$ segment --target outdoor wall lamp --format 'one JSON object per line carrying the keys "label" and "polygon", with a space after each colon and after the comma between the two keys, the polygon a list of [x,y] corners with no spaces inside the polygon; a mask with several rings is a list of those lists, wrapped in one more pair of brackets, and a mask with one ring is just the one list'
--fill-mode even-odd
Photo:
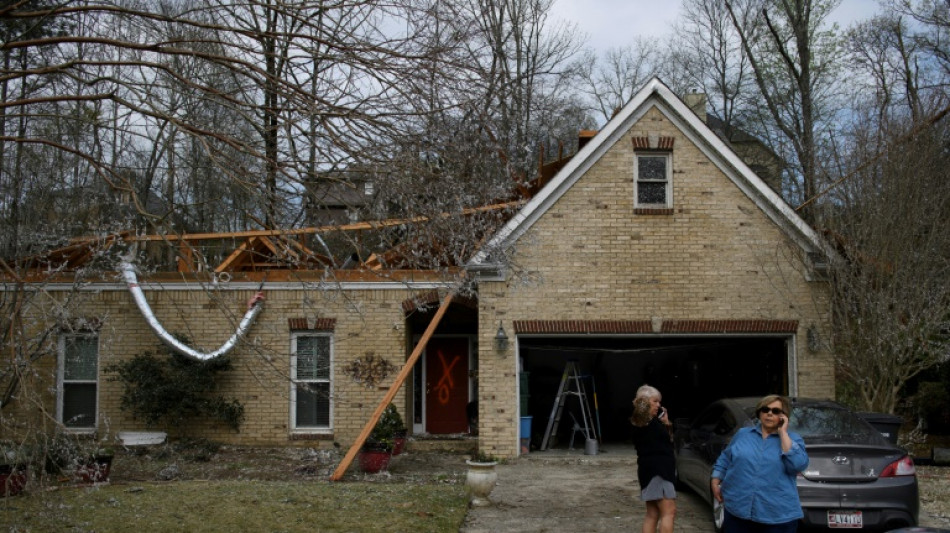
{"label": "outdoor wall lamp", "polygon": [[501,321],[499,321],[499,327],[496,334],[494,338],[495,344],[496,349],[501,352],[505,351],[508,347],[509,339],[504,329]]}

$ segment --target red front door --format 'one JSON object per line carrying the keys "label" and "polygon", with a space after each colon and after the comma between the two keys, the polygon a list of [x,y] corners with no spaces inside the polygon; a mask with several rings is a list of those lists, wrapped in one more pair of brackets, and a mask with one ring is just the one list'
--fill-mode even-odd
{"label": "red front door", "polygon": [[464,433],[468,431],[466,408],[469,400],[468,381],[468,350],[469,342],[467,338],[431,338],[426,348],[426,432],[433,434]]}

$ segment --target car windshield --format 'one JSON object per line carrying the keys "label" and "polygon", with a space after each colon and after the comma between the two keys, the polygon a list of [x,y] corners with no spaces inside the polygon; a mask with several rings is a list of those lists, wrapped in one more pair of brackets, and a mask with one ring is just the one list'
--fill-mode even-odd
{"label": "car windshield", "polygon": [[833,443],[845,442],[853,444],[886,445],[887,441],[869,424],[852,412],[837,406],[816,404],[814,405],[796,405],[793,410],[790,422],[790,428],[799,434],[808,444]]}

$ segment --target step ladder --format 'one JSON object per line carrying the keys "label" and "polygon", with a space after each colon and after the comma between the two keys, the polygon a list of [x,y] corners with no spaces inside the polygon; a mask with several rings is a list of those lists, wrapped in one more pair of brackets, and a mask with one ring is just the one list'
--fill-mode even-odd
{"label": "step ladder", "polygon": [[556,435],[566,402],[569,397],[577,397],[580,411],[580,422],[570,413],[575,422],[571,440],[573,445],[574,434],[581,431],[587,440],[599,440],[594,424],[593,414],[589,405],[583,380],[591,376],[580,376],[576,360],[569,360],[566,364],[541,445],[540,450],[546,450],[552,435]]}

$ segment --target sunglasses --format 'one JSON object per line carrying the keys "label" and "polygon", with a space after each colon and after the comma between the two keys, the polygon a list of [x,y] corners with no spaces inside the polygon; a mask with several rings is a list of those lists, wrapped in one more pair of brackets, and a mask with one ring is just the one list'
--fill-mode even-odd
{"label": "sunglasses", "polygon": [[760,413],[765,414],[770,412],[774,415],[779,415],[784,414],[784,412],[781,408],[777,408],[761,407],[759,410]]}

